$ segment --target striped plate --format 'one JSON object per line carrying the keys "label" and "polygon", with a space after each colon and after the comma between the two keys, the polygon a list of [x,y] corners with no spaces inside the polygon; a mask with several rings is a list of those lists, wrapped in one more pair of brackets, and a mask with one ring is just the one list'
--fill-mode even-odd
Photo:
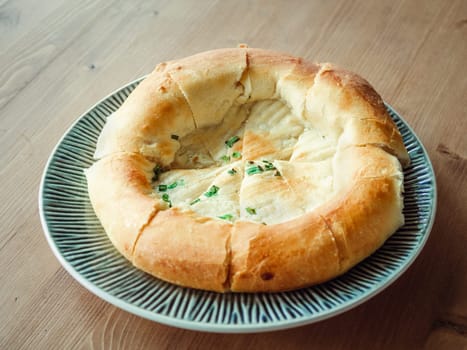
{"label": "striped plate", "polygon": [[41,220],[46,237],[55,255],[67,271],[86,288],[103,299],[127,311],[157,322],[188,329],[216,332],[258,332],[289,328],[311,323],[336,315],[352,308],[367,300],[385,288],[404,272],[420,252],[426,242],[433,223],[436,204],[436,188],[434,174],[429,158],[422,144],[407,123],[388,105],[389,113],[401,131],[411,159],[411,166],[405,170],[405,213],[406,224],[393,235],[378,251],[344,275],[324,284],[294,291],[270,294],[260,293],[221,294],[179,287],[152,277],[136,269],[114,249],[95,215],[89,200],[83,170],[92,164],[96,141],[107,117],[117,109],[142,78],[118,90],[99,102],[76,121],[61,139],[51,155],[43,175],[39,196]]}

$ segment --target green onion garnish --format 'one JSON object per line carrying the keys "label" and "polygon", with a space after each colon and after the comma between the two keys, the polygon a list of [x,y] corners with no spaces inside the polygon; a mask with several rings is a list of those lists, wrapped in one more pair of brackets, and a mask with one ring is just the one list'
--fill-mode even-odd
{"label": "green onion garnish", "polygon": [[256,215],[256,209],[248,207],[246,207],[245,210],[246,210],[248,214],[252,215]]}
{"label": "green onion garnish", "polygon": [[220,158],[221,160],[226,162],[230,161],[230,156],[226,155],[225,155]]}
{"label": "green onion garnish", "polygon": [[197,198],[191,202],[190,205],[193,205],[199,202],[200,202],[201,199],[199,198]]}
{"label": "green onion garnish", "polygon": [[281,174],[277,169],[274,175],[275,176],[281,176]]}
{"label": "green onion garnish", "polygon": [[258,174],[262,172],[263,172],[263,168],[261,166],[257,165],[256,166],[252,166],[246,169],[247,176],[248,175],[252,176],[250,175]]}
{"label": "green onion garnish", "polygon": [[234,136],[229,139],[230,140],[225,141],[226,146],[230,148],[232,148],[234,144],[240,140],[240,137],[236,136]]}
{"label": "green onion garnish", "polygon": [[173,135],[172,133],[171,138],[175,140],[179,140],[179,136],[174,134]]}
{"label": "green onion garnish", "polygon": [[168,194],[166,193],[165,192],[162,196],[162,199],[163,201],[168,203],[169,204],[169,208],[173,207],[172,206],[172,203],[170,199]]}
{"label": "green onion garnish", "polygon": [[242,158],[241,157],[241,153],[237,151],[236,151],[232,153],[232,157],[236,159]]}
{"label": "green onion garnish", "polygon": [[264,163],[266,164],[264,165],[266,170],[274,170],[276,169],[272,162],[271,162],[267,160],[262,160],[263,164]]}
{"label": "green onion garnish", "polygon": [[160,184],[158,187],[158,191],[163,192],[167,191],[169,189],[173,189],[177,187],[179,185],[184,185],[184,179],[180,179],[180,180],[174,182],[168,185],[164,184]]}
{"label": "green onion garnish", "polygon": [[208,190],[208,191],[203,194],[207,197],[211,197],[217,194],[217,193],[219,189],[219,187],[214,185]]}
{"label": "green onion garnish", "polygon": [[230,214],[227,214],[217,217],[224,220],[228,220],[231,221],[233,218],[234,217]]}
{"label": "green onion garnish", "polygon": [[227,174],[234,175],[238,172],[233,168],[227,171],[229,173]]}

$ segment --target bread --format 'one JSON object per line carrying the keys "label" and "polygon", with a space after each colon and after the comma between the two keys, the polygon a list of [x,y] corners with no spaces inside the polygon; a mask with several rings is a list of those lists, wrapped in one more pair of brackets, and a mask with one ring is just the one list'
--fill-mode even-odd
{"label": "bread", "polygon": [[98,140],[95,153],[96,161],[86,173],[90,198],[96,213],[113,244],[135,266],[159,278],[182,286],[221,292],[272,292],[299,288],[329,280],[347,271],[378,249],[404,222],[402,211],[403,167],[410,161],[399,132],[387,113],[383,101],[367,81],[357,75],[327,63],[316,64],[286,54],[242,47],[211,51],[160,64],[131,94],[118,110],[109,117]]}

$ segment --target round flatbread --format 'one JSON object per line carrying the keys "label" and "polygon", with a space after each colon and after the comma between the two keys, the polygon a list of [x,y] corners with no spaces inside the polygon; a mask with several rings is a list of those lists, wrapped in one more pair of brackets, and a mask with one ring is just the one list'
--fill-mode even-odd
{"label": "round flatbread", "polygon": [[241,47],[211,51],[160,64],[130,95],[120,108],[109,117],[99,138],[95,152],[96,162],[86,173],[90,198],[96,213],[113,244],[135,266],[159,278],[182,286],[215,291],[253,292],[290,290],[323,282],[342,274],[378,249],[404,222],[402,211],[403,167],[410,162],[399,131],[389,116],[382,100],[369,83],[357,75],[327,63],[317,64],[290,55],[263,50]]}

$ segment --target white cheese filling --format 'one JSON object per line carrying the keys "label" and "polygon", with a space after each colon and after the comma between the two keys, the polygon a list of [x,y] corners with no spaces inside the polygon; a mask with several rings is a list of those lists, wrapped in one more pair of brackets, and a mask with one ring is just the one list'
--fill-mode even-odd
{"label": "white cheese filling", "polygon": [[336,153],[338,138],[323,134],[309,122],[295,116],[287,106],[279,100],[265,100],[247,104],[235,105],[227,112],[220,124],[205,127],[177,140],[180,145],[170,169],[162,173],[154,184],[155,194],[164,200],[168,207],[178,207],[184,210],[191,210],[202,216],[215,218],[232,222],[239,220],[268,224],[274,224],[288,221],[314,209],[334,195],[333,176],[333,158]]}

